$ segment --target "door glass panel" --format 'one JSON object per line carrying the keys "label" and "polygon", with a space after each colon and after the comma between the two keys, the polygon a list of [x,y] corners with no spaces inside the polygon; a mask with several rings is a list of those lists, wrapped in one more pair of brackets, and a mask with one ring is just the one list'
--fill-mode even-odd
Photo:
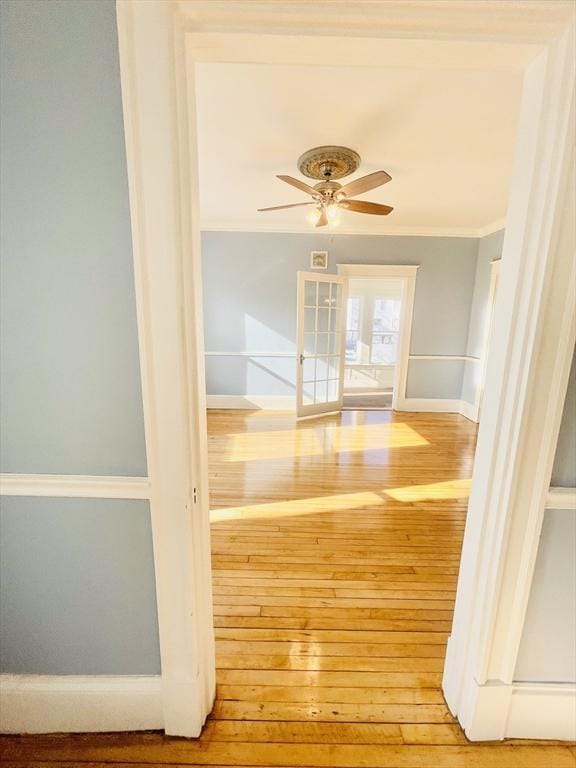
{"label": "door glass panel", "polygon": [[340,333],[331,333],[330,336],[329,350],[330,354],[334,354],[339,353],[340,349],[339,350],[340,344]]}
{"label": "door glass panel", "polygon": [[340,313],[338,309],[332,308],[330,315],[330,331],[338,331],[339,327]]}
{"label": "door glass panel", "polygon": [[303,382],[313,382],[315,378],[315,372],[316,358],[312,357],[310,358],[305,358],[303,362]]}
{"label": "door glass panel", "polygon": [[339,376],[340,368],[340,356],[334,356],[329,358],[329,362],[328,377],[331,378],[336,378]]}
{"label": "door glass panel", "polygon": [[318,306],[324,306],[328,307],[330,304],[330,288],[331,284],[324,282],[318,282]]}
{"label": "door glass panel", "polygon": [[358,363],[360,355],[360,323],[361,301],[360,297],[350,296],[347,301],[346,316],[346,361],[352,363]]}
{"label": "door glass panel", "polygon": [[316,335],[313,333],[304,333],[304,355],[314,355],[316,351]]}
{"label": "door glass panel", "polygon": [[328,378],[328,357],[318,357],[316,364],[316,379],[320,380]]}
{"label": "door glass panel", "polygon": [[329,330],[329,315],[330,311],[328,308],[324,308],[320,307],[318,310],[318,323],[317,330],[321,332]]}
{"label": "door glass panel", "polygon": [[396,363],[401,301],[396,299],[378,297],[375,301],[372,332],[370,363],[393,365]]}
{"label": "door glass panel", "polygon": [[314,383],[313,382],[309,383],[303,383],[303,405],[314,405]]}
{"label": "door glass panel", "polygon": [[329,338],[329,333],[319,333],[317,336],[316,349],[317,354],[328,354]]}
{"label": "door glass panel", "polygon": [[309,281],[305,281],[304,288],[304,306],[316,307],[317,283],[315,282]]}
{"label": "door glass panel", "polygon": [[341,307],[342,286],[336,283],[331,283],[331,302],[332,306]]}
{"label": "door glass panel", "polygon": [[327,381],[317,381],[315,391],[315,404],[326,402],[327,394]]}
{"label": "door glass panel", "polygon": [[328,381],[328,402],[332,402],[338,400],[339,390],[339,383],[338,379],[332,379]]}
{"label": "door glass panel", "polygon": [[315,331],[316,323],[316,310],[308,308],[304,310],[304,332],[311,332]]}

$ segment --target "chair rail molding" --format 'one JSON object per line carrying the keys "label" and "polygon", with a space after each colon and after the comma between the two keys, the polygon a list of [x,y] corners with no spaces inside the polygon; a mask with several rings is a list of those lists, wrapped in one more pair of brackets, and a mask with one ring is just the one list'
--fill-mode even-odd
{"label": "chair rail molding", "polygon": [[38,496],[61,497],[127,499],[150,499],[150,484],[147,477],[97,476],[34,474],[21,474],[1,473],[0,478],[0,496]]}

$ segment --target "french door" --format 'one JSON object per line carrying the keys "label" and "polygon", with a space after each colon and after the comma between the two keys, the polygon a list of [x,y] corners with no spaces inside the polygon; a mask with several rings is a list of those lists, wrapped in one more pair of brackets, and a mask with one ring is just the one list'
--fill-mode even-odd
{"label": "french door", "polygon": [[331,275],[321,276],[316,273],[298,272],[297,317],[297,414],[298,418],[334,412],[342,409],[344,367],[346,278]]}

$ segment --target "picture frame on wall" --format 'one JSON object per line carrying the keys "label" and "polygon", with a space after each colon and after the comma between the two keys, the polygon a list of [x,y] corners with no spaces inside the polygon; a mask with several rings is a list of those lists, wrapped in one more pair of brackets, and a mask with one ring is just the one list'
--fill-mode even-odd
{"label": "picture frame on wall", "polygon": [[327,269],[328,263],[328,251],[311,251],[310,256],[310,269]]}

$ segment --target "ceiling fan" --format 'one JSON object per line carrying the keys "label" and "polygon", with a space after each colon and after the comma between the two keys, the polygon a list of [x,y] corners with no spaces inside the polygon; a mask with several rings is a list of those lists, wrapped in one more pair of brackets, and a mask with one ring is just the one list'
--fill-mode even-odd
{"label": "ceiling fan", "polygon": [[322,146],[307,151],[298,159],[298,168],[306,176],[321,181],[313,186],[287,175],[280,175],[276,177],[313,197],[311,201],[257,209],[261,212],[308,206],[314,206],[308,220],[317,227],[325,226],[330,223],[337,223],[341,209],[362,213],[377,215],[388,215],[394,208],[374,202],[349,199],[391,181],[391,176],[383,170],[375,172],[343,185],[334,180],[350,175],[359,167],[361,159],[357,152],[349,148],[338,146]]}

